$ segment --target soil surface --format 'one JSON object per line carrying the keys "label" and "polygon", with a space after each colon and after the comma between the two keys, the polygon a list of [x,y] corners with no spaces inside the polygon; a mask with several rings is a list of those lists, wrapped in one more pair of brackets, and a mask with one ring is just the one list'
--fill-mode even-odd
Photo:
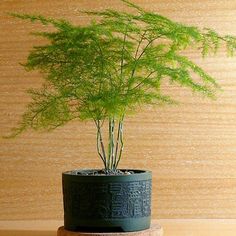
{"label": "soil surface", "polygon": [[86,176],[90,175],[92,176],[109,175],[107,176],[114,175],[126,175],[135,174],[135,171],[129,170],[108,170],[103,169],[99,170],[85,170],[77,171],[77,175],[81,175]]}

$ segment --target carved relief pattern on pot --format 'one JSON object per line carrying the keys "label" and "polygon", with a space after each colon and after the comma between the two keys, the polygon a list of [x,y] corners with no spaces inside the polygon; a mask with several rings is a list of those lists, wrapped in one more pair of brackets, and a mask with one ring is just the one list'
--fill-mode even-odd
{"label": "carved relief pattern on pot", "polygon": [[[65,212],[72,212],[73,217],[84,218],[130,218],[150,216],[151,212],[151,180],[145,180],[143,181],[136,181],[121,183],[122,182],[104,183],[87,183],[71,182],[71,184],[66,186],[69,189],[64,189],[64,198],[70,198],[71,202],[69,205],[68,203],[64,206]],[[66,196],[70,194],[70,197]]]}

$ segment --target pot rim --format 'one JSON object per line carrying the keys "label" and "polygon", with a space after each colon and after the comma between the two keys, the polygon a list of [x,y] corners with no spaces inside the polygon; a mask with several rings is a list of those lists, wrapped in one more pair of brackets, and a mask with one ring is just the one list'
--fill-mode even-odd
{"label": "pot rim", "polygon": [[64,180],[67,179],[73,180],[77,182],[98,181],[106,182],[111,180],[112,181],[128,181],[147,180],[152,179],[152,172],[148,170],[134,169],[130,169],[126,168],[128,169],[119,169],[121,170],[125,170],[137,172],[137,173],[125,175],[78,175],[75,173],[79,171],[92,170],[101,170],[99,169],[77,169],[69,171],[66,171],[62,173],[62,177]]}

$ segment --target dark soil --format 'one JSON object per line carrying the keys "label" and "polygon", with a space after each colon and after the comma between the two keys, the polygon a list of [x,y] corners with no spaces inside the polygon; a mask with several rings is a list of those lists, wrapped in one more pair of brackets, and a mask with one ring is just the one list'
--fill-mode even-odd
{"label": "dark soil", "polygon": [[131,170],[117,170],[119,169],[113,170],[108,170],[102,169],[100,170],[82,170],[77,172],[77,175],[89,176],[87,175],[95,176],[106,175],[110,176],[117,175],[115,176],[120,175],[127,175],[134,174],[135,172]]}

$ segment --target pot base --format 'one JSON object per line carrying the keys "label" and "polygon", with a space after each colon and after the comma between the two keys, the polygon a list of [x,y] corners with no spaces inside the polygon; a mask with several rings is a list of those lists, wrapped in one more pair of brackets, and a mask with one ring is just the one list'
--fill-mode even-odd
{"label": "pot base", "polygon": [[82,232],[77,232],[65,230],[63,226],[59,228],[57,232],[57,236],[132,236],[163,236],[163,230],[161,226],[157,224],[152,224],[150,228],[145,230],[140,231],[128,232],[108,232],[110,233],[104,232],[88,232],[90,231]]}
{"label": "pot base", "polygon": [[83,220],[81,219],[67,218],[68,222],[65,219],[65,229],[69,231],[82,232],[99,232],[103,233],[106,232],[125,232],[142,231],[150,228],[151,217],[150,216],[148,217],[131,218],[117,219],[87,219]]}

